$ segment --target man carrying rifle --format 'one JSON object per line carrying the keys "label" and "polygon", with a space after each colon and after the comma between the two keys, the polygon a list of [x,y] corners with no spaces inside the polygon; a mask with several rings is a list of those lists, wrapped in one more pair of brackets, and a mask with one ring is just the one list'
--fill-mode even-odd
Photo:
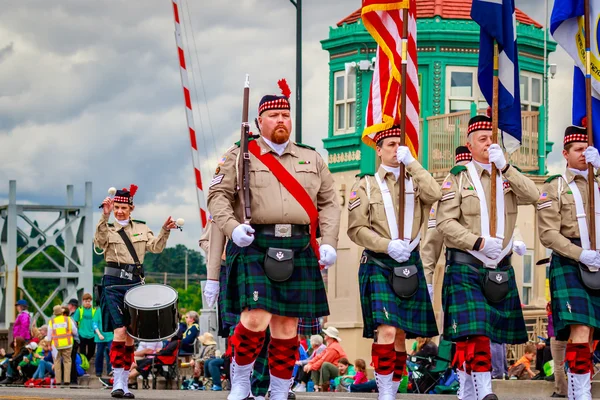
{"label": "man carrying rifle", "polygon": [[[231,390],[228,400],[241,400],[250,396],[250,378],[254,363],[264,342],[267,326],[272,334],[268,354],[271,383],[271,400],[287,400],[298,346],[297,326],[299,317],[315,318],[329,314],[325,289],[319,265],[326,268],[335,264],[340,218],[340,211],[332,175],[318,153],[312,148],[290,142],[291,125],[289,97],[289,90],[285,85],[284,96],[263,96],[258,111],[261,137],[247,144],[248,153],[241,151],[247,147],[242,141],[241,148],[235,146],[225,154],[212,181],[208,196],[208,207],[217,226],[231,239],[227,245],[227,266],[229,270],[224,307],[225,311],[242,315],[232,338],[235,349],[231,370]],[[237,220],[236,211],[245,206],[251,209],[251,223]],[[318,225],[322,238],[320,248],[315,239]]]}

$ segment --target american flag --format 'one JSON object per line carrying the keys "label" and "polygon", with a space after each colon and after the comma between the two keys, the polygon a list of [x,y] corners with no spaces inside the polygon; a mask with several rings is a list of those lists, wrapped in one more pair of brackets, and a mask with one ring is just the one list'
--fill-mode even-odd
{"label": "american flag", "polygon": [[[365,143],[374,147],[373,137],[376,133],[396,125],[400,125],[401,117],[401,67],[403,62],[407,63],[406,143],[416,158],[418,153],[419,121],[419,85],[417,67],[416,0],[363,0],[362,19],[366,28],[378,44],[376,60],[366,114],[366,122],[362,138]],[[407,56],[403,59],[402,49],[403,11],[408,7],[408,33]]]}

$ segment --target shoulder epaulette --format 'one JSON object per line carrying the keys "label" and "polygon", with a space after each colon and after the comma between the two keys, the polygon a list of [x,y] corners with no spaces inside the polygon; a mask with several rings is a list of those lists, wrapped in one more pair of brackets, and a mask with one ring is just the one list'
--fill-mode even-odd
{"label": "shoulder epaulette", "polygon": [[[248,140],[249,142],[255,140],[260,136],[257,135],[252,135],[254,136],[250,136],[250,138]],[[241,141],[236,141],[238,142],[235,142],[234,146],[239,148],[241,143]]]}
{"label": "shoulder epaulette", "polygon": [[317,151],[316,150],[314,147],[301,143],[297,143],[295,142],[294,144],[299,147],[305,148],[313,150]]}
{"label": "shoulder epaulette", "polygon": [[106,224],[109,226],[112,227],[114,226],[114,223],[110,222]]}
{"label": "shoulder epaulette", "polygon": [[140,223],[142,224],[146,224],[146,221],[139,220],[133,219],[132,222]]}
{"label": "shoulder epaulette", "polygon": [[522,173],[523,172],[520,168],[516,166],[511,164],[511,167],[515,168],[518,172]]}
{"label": "shoulder epaulette", "polygon": [[363,172],[363,173],[356,174],[355,177],[361,178],[365,176],[374,176],[374,174],[372,173],[367,173]]}
{"label": "shoulder epaulette", "polygon": [[450,171],[451,174],[456,176],[463,171],[466,171],[467,169],[466,167],[461,165],[456,165],[458,166],[454,166]]}
{"label": "shoulder epaulette", "polygon": [[548,183],[552,181],[557,178],[561,177],[561,175],[559,174],[555,175],[553,175],[548,178],[545,182],[546,183]]}

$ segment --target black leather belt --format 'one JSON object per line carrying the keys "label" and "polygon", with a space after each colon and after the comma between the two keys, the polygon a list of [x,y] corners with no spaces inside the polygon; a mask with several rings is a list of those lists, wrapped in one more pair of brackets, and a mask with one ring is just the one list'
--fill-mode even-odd
{"label": "black leather belt", "polygon": [[[390,261],[397,263],[392,257],[386,254],[378,253],[373,252],[368,250],[364,250],[360,262],[361,264],[370,261],[374,263],[380,267],[386,269],[391,270],[394,268],[386,265],[385,262]],[[419,247],[417,246],[411,253],[411,257],[413,252],[419,252]]]}
{"label": "black leather belt", "polygon": [[252,228],[256,230],[255,234],[260,235],[272,236],[277,237],[301,237],[310,235],[310,225],[282,224],[251,224]]}
{"label": "black leather belt", "polygon": [[144,276],[143,266],[141,264],[139,267],[133,264],[120,264],[112,262],[108,262],[104,270],[104,275],[112,276],[117,277],[122,279],[133,280],[137,276],[145,277]]}
{"label": "black leather belt", "polygon": [[[484,267],[484,263],[472,255],[466,252],[456,249],[447,249],[447,262],[450,263],[463,264],[481,267]],[[512,252],[506,256],[498,263],[497,267],[501,267],[510,266],[511,262]]]}

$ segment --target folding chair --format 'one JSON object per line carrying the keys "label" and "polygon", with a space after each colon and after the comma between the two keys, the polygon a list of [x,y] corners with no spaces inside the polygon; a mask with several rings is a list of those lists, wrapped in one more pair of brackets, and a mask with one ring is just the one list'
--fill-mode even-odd
{"label": "folding chair", "polygon": [[158,377],[160,376],[165,377],[167,388],[171,390],[173,381],[176,381],[177,387],[179,387],[181,379],[180,378],[178,363],[178,351],[181,343],[178,340],[175,349],[169,354],[162,354],[158,353],[151,359],[151,363],[148,368],[140,372],[143,378],[143,389],[149,389],[149,377],[151,374],[152,380],[152,389],[156,389]]}
{"label": "folding chair", "polygon": [[452,351],[452,342],[444,340],[440,340],[437,356],[429,357],[411,356],[410,361],[414,364],[407,367],[412,374],[413,389],[418,393],[422,393],[426,394],[439,385],[446,381],[446,376],[451,369]]}

